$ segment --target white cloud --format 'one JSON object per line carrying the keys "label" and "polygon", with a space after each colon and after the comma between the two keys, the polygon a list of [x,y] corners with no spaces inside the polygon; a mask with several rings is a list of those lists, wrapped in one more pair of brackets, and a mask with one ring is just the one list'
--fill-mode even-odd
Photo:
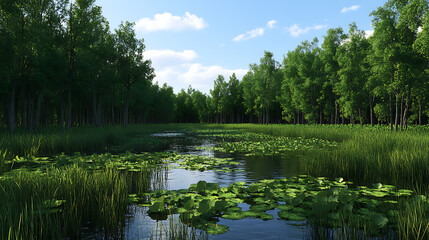
{"label": "white cloud", "polygon": [[156,68],[161,69],[172,66],[176,66],[181,65],[185,63],[188,63],[197,58],[198,56],[196,52],[192,50],[185,50],[181,52],[174,51],[169,49],[164,49],[162,50],[149,50],[144,53],[144,57],[147,59],[151,59],[152,61],[152,66]]}
{"label": "white cloud", "polygon": [[205,66],[199,63],[194,62],[198,56],[196,52],[192,50],[176,51],[167,49],[163,50],[147,50],[144,55],[145,59],[152,59],[152,65],[155,69],[156,76],[154,80],[161,85],[165,83],[173,87],[173,88],[176,93],[183,89],[187,89],[190,84],[195,89],[199,90],[204,93],[209,94],[209,90],[213,88],[213,83],[218,74],[224,75],[227,80],[234,72],[240,80],[248,71],[245,69],[228,69],[221,66]]}
{"label": "white cloud", "polygon": [[301,28],[296,24],[295,24],[290,27],[286,28],[290,33],[292,37],[298,37],[299,35],[308,33],[311,30],[319,30],[327,27],[327,25],[316,25],[312,27],[309,27]]}
{"label": "white cloud", "polygon": [[267,22],[267,27],[271,29],[275,27],[273,26],[278,22],[276,20],[272,20]]}
{"label": "white cloud", "polygon": [[351,11],[355,11],[359,9],[361,7],[358,5],[354,5],[350,7],[344,7],[341,11],[341,13],[345,13]]}
{"label": "white cloud", "polygon": [[365,38],[369,38],[370,37],[374,34],[374,30],[365,30]]}
{"label": "white cloud", "polygon": [[237,42],[239,41],[246,40],[260,36],[262,36],[264,33],[264,29],[262,28],[258,28],[247,32],[245,34],[241,34],[232,39],[234,40],[233,41]]}
{"label": "white cloud", "polygon": [[175,16],[168,12],[160,14],[155,14],[153,18],[143,18],[136,22],[135,27],[137,31],[143,32],[166,31],[173,31],[194,30],[199,30],[204,28],[208,26],[208,25],[203,18],[200,18],[193,14],[186,12],[184,16]]}
{"label": "white cloud", "polygon": [[200,90],[200,91],[208,93],[211,88],[212,90],[214,81],[218,75],[223,75],[228,82],[230,76],[235,73],[238,79],[240,79],[247,73],[248,69],[226,69],[220,66],[204,66],[198,63],[194,63],[189,66],[187,72],[183,73],[178,76],[179,79],[195,88]]}

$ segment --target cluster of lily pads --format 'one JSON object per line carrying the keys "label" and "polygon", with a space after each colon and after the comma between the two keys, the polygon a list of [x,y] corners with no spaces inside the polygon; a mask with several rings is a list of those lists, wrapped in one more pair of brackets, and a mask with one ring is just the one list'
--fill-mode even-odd
{"label": "cluster of lily pads", "polygon": [[213,149],[217,151],[229,153],[241,153],[247,156],[256,155],[258,156],[263,155],[272,155],[284,153],[290,151],[316,149],[327,147],[332,147],[336,146],[336,143],[321,139],[313,138],[303,138],[299,137],[295,138],[269,135],[261,133],[244,132],[236,130],[220,131],[222,130],[207,130],[198,132],[201,134],[213,137],[220,141],[219,146],[215,147],[200,147],[201,149],[206,148]]}
{"label": "cluster of lily pads", "polygon": [[166,163],[175,163],[169,166],[176,168],[181,168],[189,170],[200,170],[198,171],[212,170],[228,172],[243,171],[239,169],[233,168],[231,166],[241,164],[230,158],[217,158],[206,156],[200,156],[185,154],[180,154],[168,152],[154,152],[150,153],[146,152],[136,154],[127,152],[125,153],[116,155],[111,153],[84,155],[77,153],[73,155],[66,155],[62,154],[54,157],[17,157],[7,163],[12,170],[5,173],[0,178],[5,178],[8,176],[13,175],[20,171],[43,172],[48,168],[52,167],[59,168],[75,164],[80,166],[89,171],[94,171],[108,168],[128,172],[139,172]]}
{"label": "cluster of lily pads", "polygon": [[206,156],[191,155],[187,154],[182,154],[170,153],[170,155],[163,159],[167,162],[171,162],[177,164],[177,166],[172,165],[172,167],[180,168],[190,170],[197,170],[201,171],[210,170],[221,171],[226,172],[245,171],[241,169],[232,168],[231,165],[239,165],[240,163],[235,161],[231,158],[218,158]]}
{"label": "cluster of lily pads", "polygon": [[48,169],[53,167],[60,168],[76,164],[89,171],[94,171],[108,168],[128,172],[139,172],[159,165],[165,162],[163,160],[171,154],[159,152],[153,153],[142,152],[138,154],[127,152],[125,153],[116,155],[111,153],[84,155],[77,153],[70,155],[66,155],[62,154],[54,157],[17,157],[14,159],[6,162],[11,169],[12,170],[5,173],[0,177],[6,178],[15,174],[21,171],[27,171],[44,173]]}
{"label": "cluster of lily pads", "polygon": [[[244,182],[237,182],[226,187],[221,187],[216,183],[207,183],[203,181],[191,185],[188,189],[176,190],[159,190],[146,195],[134,196],[134,201],[142,203],[142,206],[149,206],[148,213],[154,219],[166,219],[169,214],[179,214],[182,220],[195,227],[200,228],[211,234],[220,234],[228,231],[228,227],[216,223],[220,218],[236,220],[247,218],[258,218],[264,220],[270,220],[276,217],[266,211],[276,212],[279,219],[304,223],[308,222],[334,228],[340,226],[340,222],[346,221],[350,226],[360,227],[364,225],[373,229],[377,232],[388,227],[396,227],[401,199],[408,199],[414,192],[403,189],[397,190],[394,186],[377,183],[370,187],[362,186],[351,188],[352,182],[346,182],[341,178],[332,181],[323,177],[318,178],[302,175],[297,177],[281,179],[270,179],[248,184]],[[242,211],[246,204],[250,206],[249,210]],[[414,198],[426,201],[422,195]]]}

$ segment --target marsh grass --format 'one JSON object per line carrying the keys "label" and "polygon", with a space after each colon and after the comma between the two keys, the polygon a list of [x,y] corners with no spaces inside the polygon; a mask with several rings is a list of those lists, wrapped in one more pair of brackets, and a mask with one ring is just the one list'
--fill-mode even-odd
{"label": "marsh grass", "polygon": [[[307,151],[299,163],[310,176],[341,177],[361,185],[365,185],[379,182],[412,189],[422,194],[429,194],[429,189],[425,183],[429,182],[429,129],[425,127],[414,127],[402,132],[390,132],[387,126],[372,127],[368,126],[274,125],[233,124],[229,125],[186,125],[170,124],[160,125],[131,126],[126,128],[105,127],[97,129],[84,127],[62,132],[57,129],[49,129],[34,133],[3,134],[0,140],[0,173],[6,171],[4,162],[17,156],[53,156],[63,152],[69,154],[76,152],[90,153],[131,150],[149,149],[163,143],[151,140],[150,134],[170,130],[215,129],[236,129],[285,137],[317,138],[337,142],[338,146],[326,150],[322,149]],[[14,178],[0,179],[0,239],[34,239],[47,238],[58,239],[78,235],[81,228],[87,226],[105,230],[114,236],[124,221],[128,193],[144,191],[149,188],[161,188],[167,176],[161,171],[124,174],[109,168],[100,171],[88,172],[76,165],[72,165],[61,169],[50,168],[41,172],[18,171]],[[428,239],[429,226],[428,217],[429,210],[427,204],[410,204],[401,210],[397,222],[399,239]],[[363,223],[362,228],[349,228],[349,222],[342,222],[337,232],[323,227],[315,230],[316,235],[329,238],[345,239],[364,238],[366,233],[372,231]],[[170,236],[186,236],[178,224],[172,228]]]}
{"label": "marsh grass", "polygon": [[78,237],[83,226],[101,230],[105,236],[117,236],[124,223],[124,218],[128,208],[128,194],[132,191],[148,192],[151,188],[151,181],[154,177],[151,171],[124,173],[117,170],[108,168],[98,171],[90,172],[75,164],[62,169],[50,168],[45,171],[34,171],[20,170],[0,181],[0,239],[61,239],[72,236]]}
{"label": "marsh grass", "polygon": [[204,240],[208,239],[208,234],[202,230],[194,227],[190,227],[189,225],[185,223],[179,218],[175,219],[174,215],[170,215],[167,221],[157,221],[156,226],[152,230],[150,238],[152,240],[170,239],[179,240]]}
{"label": "marsh grass", "polygon": [[370,184],[378,182],[394,185],[415,190],[419,193],[428,194],[429,190],[427,184],[422,184],[429,182],[429,131],[427,127],[412,127],[408,130],[400,132],[390,132],[388,126],[366,126],[354,125],[263,125],[242,124],[238,125],[226,125],[222,128],[231,129],[244,129],[248,131],[270,134],[276,136],[311,138],[316,138],[338,142],[338,147],[306,152],[301,164],[305,172],[313,176],[322,176],[334,178],[341,177],[362,184]]}
{"label": "marsh grass", "polygon": [[6,153],[6,158],[10,159],[16,156],[54,156],[62,153],[71,154],[78,152],[89,154],[107,152],[115,152],[119,153],[127,151],[138,152],[152,150],[162,144],[159,140],[151,137],[150,134],[171,130],[184,130],[204,127],[204,125],[184,124],[148,124],[146,125],[131,125],[125,128],[116,126],[116,127],[109,126],[97,128],[82,126],[84,127],[77,127],[62,131],[60,128],[48,128],[33,132],[19,131],[13,135],[9,134],[5,129],[0,130],[0,149],[1,153]]}
{"label": "marsh grass", "polygon": [[429,236],[429,209],[427,204],[421,201],[409,202],[405,203],[404,207],[400,214],[398,218],[398,226],[399,234],[402,239],[427,239]]}

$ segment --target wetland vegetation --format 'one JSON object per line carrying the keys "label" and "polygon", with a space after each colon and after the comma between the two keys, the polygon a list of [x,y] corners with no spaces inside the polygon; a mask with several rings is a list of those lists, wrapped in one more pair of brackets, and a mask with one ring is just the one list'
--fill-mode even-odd
{"label": "wetland vegetation", "polygon": [[[131,236],[127,227],[137,210],[156,221],[141,234],[146,237],[151,231],[153,238],[211,238],[217,234],[228,234],[230,221],[237,225],[243,219],[258,219],[276,224],[282,221],[306,229],[306,238],[365,238],[370,237],[393,238],[426,238],[429,224],[428,188],[420,183],[427,181],[426,164],[427,145],[424,140],[428,130],[424,127],[411,128],[409,132],[390,132],[388,127],[299,125],[201,125],[168,124],[162,125],[130,126],[124,129],[111,128],[92,130],[91,134],[100,133],[89,149],[80,143],[74,146],[62,142],[86,137],[87,131],[51,132],[45,135],[18,134],[5,137],[10,141],[9,145],[2,145],[2,172],[0,176],[1,220],[1,238],[10,239],[83,237],[88,236],[126,238]],[[292,152],[298,171],[287,174],[248,176],[252,172],[256,173],[274,157],[287,158]],[[200,172],[199,179],[206,179],[206,174],[215,174],[214,182],[192,178],[176,187],[168,175],[175,171]],[[22,149],[17,142],[23,142],[35,150],[33,154],[17,155]],[[124,146],[104,143],[120,136]],[[134,152],[110,153],[106,150],[122,152],[125,145]],[[256,168],[249,168],[252,161],[258,161]],[[233,177],[226,181],[221,176]],[[145,150],[140,146],[143,139]],[[68,149],[81,152],[70,153]]]}
{"label": "wetland vegetation", "polygon": [[276,238],[309,239],[429,239],[429,126],[429,83],[429,4],[427,0],[389,0],[371,13],[373,32],[370,37],[353,22],[346,33],[341,27],[328,29],[323,40],[304,41],[284,56],[280,64],[271,52],[266,51],[258,63],[252,64],[240,80],[234,72],[227,82],[222,74],[214,78],[213,88],[208,95],[191,87],[175,93],[171,86],[154,84],[155,72],[151,60],[146,58],[144,39],[137,38],[135,23],[123,22],[113,32],[95,0],[70,0],[16,1],[0,1],[0,239],[228,239],[267,238],[265,232]]}

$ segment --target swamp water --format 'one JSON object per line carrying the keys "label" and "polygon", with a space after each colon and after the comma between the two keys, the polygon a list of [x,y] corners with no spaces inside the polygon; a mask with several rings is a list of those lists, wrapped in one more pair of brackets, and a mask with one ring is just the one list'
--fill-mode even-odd
{"label": "swamp water", "polygon": [[[299,164],[304,152],[310,149],[316,150],[335,146],[335,144],[318,139],[284,138],[265,135],[232,131],[226,133],[221,131],[206,130],[193,132],[168,132],[153,134],[152,137],[162,142],[163,149],[157,149],[157,153],[146,153],[141,156],[157,156],[165,160],[163,169],[159,175],[162,179],[157,185],[153,185],[151,194],[133,195],[135,204],[131,204],[119,237],[126,239],[163,239],[167,235],[171,236],[170,228],[190,229],[183,221],[188,222],[199,229],[189,231],[198,235],[203,227],[210,235],[204,235],[210,239],[310,239],[322,235],[328,238],[367,238],[366,233],[352,227],[338,231],[338,224],[348,226],[365,226],[370,228],[365,230],[379,236],[373,239],[386,239],[397,238],[396,232],[391,230],[390,226],[395,226],[399,215],[398,203],[413,193],[408,190],[397,190],[394,186],[377,183],[369,187],[355,185],[340,178],[332,180],[322,177],[316,178],[302,175]],[[104,237],[89,230],[82,232],[80,237],[88,239]],[[322,228],[315,228],[305,220],[309,218],[321,223]],[[422,198],[416,198],[417,203],[427,202]],[[178,221],[180,217],[184,217],[182,224]]]}
{"label": "swamp water", "polygon": [[[165,183],[165,189],[172,190],[187,189],[191,185],[203,180],[209,183],[219,183],[219,187],[226,187],[236,182],[244,182],[251,183],[263,179],[282,178],[300,175],[298,161],[299,154],[290,154],[287,156],[246,156],[243,154],[229,154],[210,149],[216,146],[216,140],[212,139],[201,138],[194,134],[169,132],[169,133],[154,134],[153,137],[162,138],[170,142],[167,150],[185,154],[214,157],[219,158],[231,158],[240,163],[233,168],[240,171],[228,172],[209,170],[203,171],[182,169],[178,168],[168,169],[167,180]],[[306,231],[305,222],[288,222],[283,220],[277,219],[266,221],[254,218],[247,218],[240,220],[230,220],[221,218],[217,224],[222,224],[229,227],[229,231],[225,233],[217,235],[209,235],[209,239],[301,239],[305,238]],[[131,207],[133,214],[128,220],[126,224],[124,235],[125,239],[145,239],[150,238],[152,230],[159,231],[161,224],[163,228],[168,228],[169,220],[157,221],[150,218],[147,213],[148,207],[139,207],[135,205]],[[244,211],[249,209],[249,205],[245,203],[238,204]],[[276,217],[279,210],[275,209],[266,212]],[[153,237],[158,233],[153,232]],[[177,215],[173,217],[177,220]]]}

